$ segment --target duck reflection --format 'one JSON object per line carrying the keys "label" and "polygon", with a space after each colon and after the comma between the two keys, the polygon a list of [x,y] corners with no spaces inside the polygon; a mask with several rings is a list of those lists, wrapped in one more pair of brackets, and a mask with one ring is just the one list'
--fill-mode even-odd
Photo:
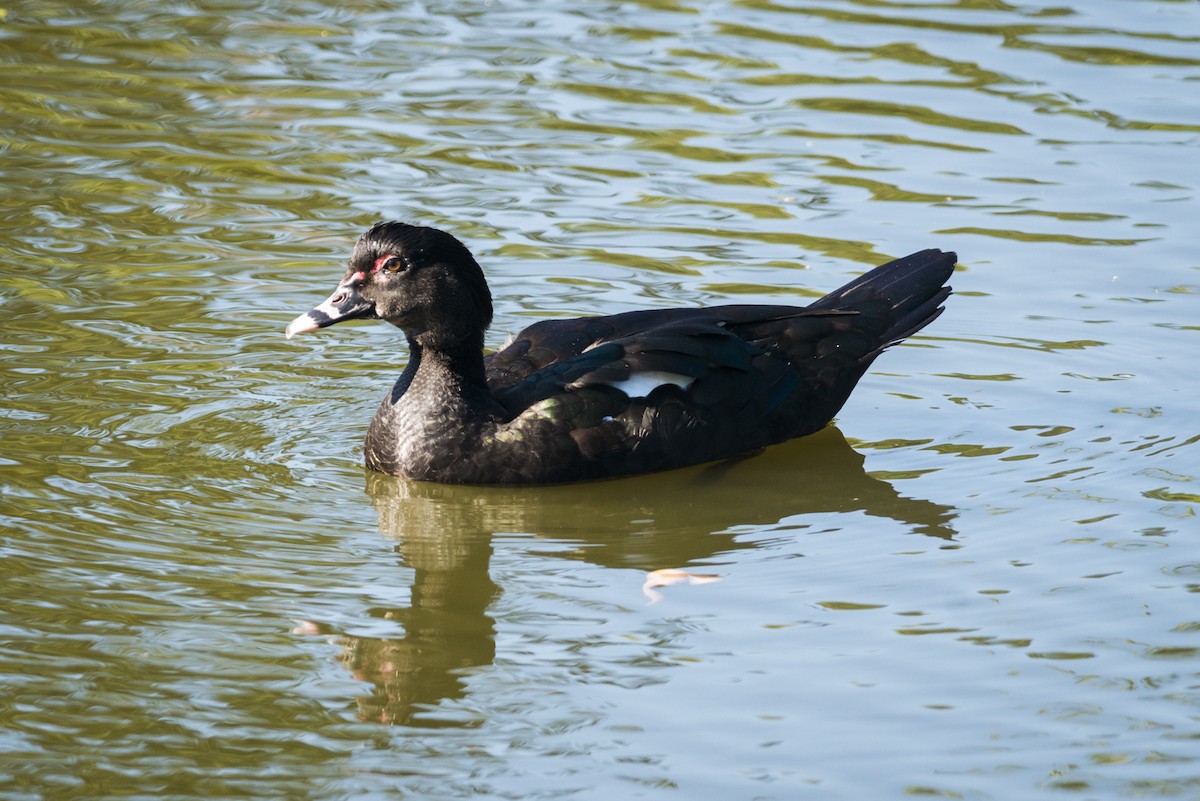
{"label": "duck reflection", "polygon": [[398,622],[406,632],[400,639],[344,638],[344,661],[356,677],[374,685],[374,692],[360,699],[361,719],[427,727],[465,724],[437,714],[437,705],[463,696],[465,670],[492,663],[495,653],[495,623],[487,611],[500,590],[488,572],[494,533],[520,533],[580,544],[576,551],[556,551],[556,558],[576,558],[604,566],[652,570],[683,567],[755,544],[732,529],[773,524],[795,515],[858,512],[902,522],[911,532],[948,540],[953,538],[953,510],[927,501],[902,497],[889,483],[870,477],[863,469],[864,457],[853,450],[836,428],[829,427],[818,434],[776,447],[752,458],[616,481],[535,488],[472,487],[413,482],[369,472],[366,489],[378,513],[381,534],[396,541],[401,564],[414,571],[409,607],[371,610],[371,614]]}

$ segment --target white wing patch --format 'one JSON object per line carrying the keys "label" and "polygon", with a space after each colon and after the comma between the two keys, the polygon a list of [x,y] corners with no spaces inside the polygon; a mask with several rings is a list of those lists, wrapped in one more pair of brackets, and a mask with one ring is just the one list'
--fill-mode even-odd
{"label": "white wing patch", "polygon": [[602,382],[622,391],[632,398],[645,397],[658,387],[669,384],[677,386],[684,390],[688,389],[695,379],[689,376],[663,371],[646,371],[635,373],[625,380],[610,382]]}

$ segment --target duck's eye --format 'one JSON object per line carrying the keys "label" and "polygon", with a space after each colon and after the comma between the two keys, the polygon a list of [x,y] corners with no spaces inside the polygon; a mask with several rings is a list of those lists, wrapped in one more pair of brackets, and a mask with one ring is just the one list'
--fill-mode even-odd
{"label": "duck's eye", "polygon": [[389,254],[376,259],[374,272],[378,272],[381,270],[386,270],[393,273],[403,271],[407,266],[407,262],[399,256]]}

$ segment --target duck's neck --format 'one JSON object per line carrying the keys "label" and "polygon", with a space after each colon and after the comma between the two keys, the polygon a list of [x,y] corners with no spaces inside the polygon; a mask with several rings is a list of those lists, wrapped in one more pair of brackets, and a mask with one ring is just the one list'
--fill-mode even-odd
{"label": "duck's neck", "polygon": [[369,468],[416,478],[437,478],[432,474],[444,469],[443,462],[453,461],[456,454],[473,454],[484,432],[496,422],[496,404],[487,388],[482,355],[482,338],[481,334],[476,341],[461,341],[451,344],[422,342],[420,338],[409,337],[410,359],[408,365],[376,414],[367,436],[365,457]]}
{"label": "duck's neck", "polygon": [[415,356],[419,354],[420,367],[427,371],[436,370],[439,376],[451,378],[467,387],[486,387],[483,357],[483,337],[482,332],[477,335],[448,343],[442,342],[423,342],[420,338],[410,339],[409,344]]}
{"label": "duck's neck", "polygon": [[477,336],[448,342],[428,341],[421,337],[409,337],[410,361],[405,373],[413,373],[405,394],[416,392],[417,396],[412,399],[431,409],[446,403],[457,406],[459,398],[469,403],[478,403],[481,396],[488,396],[482,353],[482,332]]}

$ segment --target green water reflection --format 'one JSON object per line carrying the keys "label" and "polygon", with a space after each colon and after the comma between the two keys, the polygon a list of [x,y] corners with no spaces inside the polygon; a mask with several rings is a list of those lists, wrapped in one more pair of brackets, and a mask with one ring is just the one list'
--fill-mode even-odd
{"label": "green water reflection", "polygon": [[366,487],[379,518],[380,533],[396,542],[401,564],[413,570],[411,595],[404,607],[370,609],[369,614],[397,622],[406,631],[402,639],[346,638],[344,659],[357,677],[374,683],[377,691],[361,702],[363,719],[419,725],[441,722],[435,708],[444,700],[457,698],[464,692],[455,671],[489,664],[495,654],[494,622],[487,612],[499,590],[488,573],[493,533],[526,533],[553,539],[569,548],[569,555],[604,567],[651,570],[730,561],[737,550],[755,545],[738,535],[749,527],[775,524],[786,517],[854,511],[895,520],[914,532],[951,541],[953,513],[931,502],[901,497],[891,485],[865,474],[863,460],[833,427],[817,435],[773,449],[757,458],[609,483],[529,489],[458,487],[405,481],[378,474],[368,474]]}

